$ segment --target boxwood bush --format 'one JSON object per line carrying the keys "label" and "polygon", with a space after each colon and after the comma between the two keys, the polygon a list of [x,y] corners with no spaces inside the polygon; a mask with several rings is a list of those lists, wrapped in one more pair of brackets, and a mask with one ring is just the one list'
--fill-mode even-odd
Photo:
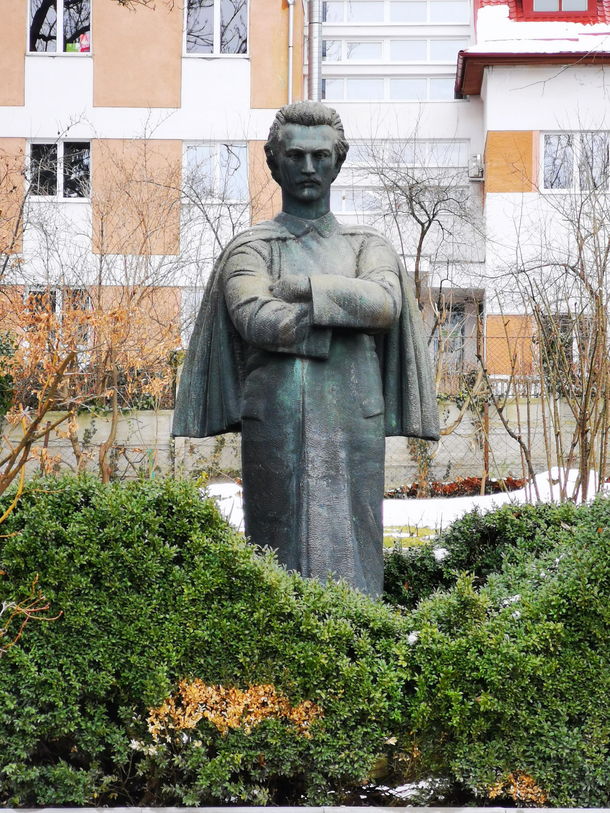
{"label": "boxwood bush", "polygon": [[[57,621],[29,621],[19,642],[0,659],[0,804],[14,806],[260,804],[316,804],[358,801],[371,775],[386,783],[427,779],[430,802],[602,807],[610,805],[610,503],[601,499],[587,507],[507,507],[492,515],[464,517],[435,545],[448,551],[439,561],[432,546],[407,561],[416,599],[405,590],[413,609],[370,601],[343,586],[305,581],[278,568],[269,552],[252,550],[223,522],[213,504],[185,482],[156,481],[104,486],[89,478],[33,481],[2,529],[0,544],[0,602],[26,596],[36,573]],[[216,707],[202,702],[204,692],[215,693]],[[392,558],[387,572],[403,578]],[[231,716],[245,696],[250,704]]]}
{"label": "boxwood bush", "polygon": [[[404,680],[393,652],[408,623],[389,609],[339,585],[324,586],[281,571],[268,553],[253,551],[223,522],[212,501],[202,501],[197,488],[185,482],[158,480],[106,486],[88,478],[34,481],[2,528],[0,544],[0,601],[27,595],[35,573],[50,604],[48,615],[63,612],[56,622],[29,621],[19,644],[9,649],[0,662],[0,802],[6,805],[175,804],[295,802],[336,800],[365,780],[374,760],[393,748],[387,744],[402,720]],[[248,731],[243,726],[223,732],[209,720],[154,741],[146,725],[150,709],[158,708],[183,679],[231,687],[271,686],[294,707],[307,700],[323,710],[305,734],[287,719],[269,716]]]}
{"label": "boxwood bush", "polygon": [[[473,513],[457,523],[439,542],[449,552],[438,564],[438,572],[449,588],[431,593],[432,584],[423,584],[422,592],[430,593],[412,615],[420,630],[404,663],[415,684],[407,717],[415,734],[420,763],[426,770],[461,786],[482,801],[503,799],[523,806],[607,807],[610,799],[610,500],[600,498],[591,505],[506,507],[484,517]],[[470,569],[470,574],[450,569],[452,563]]]}

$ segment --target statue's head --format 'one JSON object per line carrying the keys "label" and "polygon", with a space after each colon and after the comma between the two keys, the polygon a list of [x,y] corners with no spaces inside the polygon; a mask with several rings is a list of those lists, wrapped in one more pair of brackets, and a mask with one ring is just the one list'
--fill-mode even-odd
{"label": "statue's head", "polygon": [[327,196],[331,185],[338,175],[349,148],[340,118],[336,111],[319,102],[301,101],[283,107],[279,110],[271,127],[265,149],[266,157],[272,176],[286,194],[302,203],[315,202]]}

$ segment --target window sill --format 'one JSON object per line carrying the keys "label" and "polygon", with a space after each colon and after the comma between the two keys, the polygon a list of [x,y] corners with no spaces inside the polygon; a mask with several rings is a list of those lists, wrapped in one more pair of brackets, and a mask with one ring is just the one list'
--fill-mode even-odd
{"label": "window sill", "polygon": [[428,22],[379,22],[375,23],[337,22],[325,22],[321,25],[325,27],[340,28],[347,27],[359,29],[382,27],[398,28],[403,27],[410,28],[416,26],[424,27],[429,26],[463,26],[465,27],[470,25],[470,21],[461,21],[457,22],[453,21],[445,22],[432,21]]}
{"label": "window sill", "polygon": [[212,59],[231,59],[246,60],[250,58],[250,54],[207,54],[183,53],[181,58],[188,59],[203,59],[207,60]]}
{"label": "window sill", "polygon": [[35,195],[32,194],[28,196],[29,201],[36,203],[44,203],[42,202],[51,203],[76,203],[80,205],[85,204],[91,204],[91,197],[60,197],[56,195],[52,196],[52,195],[47,196]]}
{"label": "window sill", "polygon": [[394,100],[348,100],[326,99],[321,100],[325,104],[366,104],[370,105],[377,104],[390,104],[394,105],[399,104],[443,104],[460,102],[465,103],[469,102],[468,98],[458,99],[453,98],[451,99],[433,99]]}
{"label": "window sill", "polygon": [[90,58],[93,56],[93,52],[82,52],[84,53],[76,52],[26,52],[26,57],[47,58],[68,58],[72,59],[77,58]]}

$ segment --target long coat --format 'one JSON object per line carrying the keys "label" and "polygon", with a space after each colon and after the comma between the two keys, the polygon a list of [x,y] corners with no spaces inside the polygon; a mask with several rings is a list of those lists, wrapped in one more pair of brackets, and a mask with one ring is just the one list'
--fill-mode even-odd
{"label": "long coat", "polygon": [[[376,597],[383,588],[382,511],[385,434],[406,434],[434,439],[438,437],[438,416],[420,318],[398,256],[388,241],[372,229],[341,227],[331,213],[316,221],[305,221],[282,214],[270,223],[251,229],[228,246],[211,280],[189,348],[176,405],[173,435],[203,436],[241,427],[246,534],[257,544],[276,548],[280,562],[306,576],[324,579],[331,574]],[[270,285],[284,274],[309,276],[313,301],[306,303],[287,303],[271,295]]]}

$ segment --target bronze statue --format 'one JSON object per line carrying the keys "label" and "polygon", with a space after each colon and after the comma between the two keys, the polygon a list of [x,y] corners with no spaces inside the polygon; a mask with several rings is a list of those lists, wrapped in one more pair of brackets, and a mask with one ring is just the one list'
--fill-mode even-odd
{"label": "bronze statue", "polygon": [[438,410],[421,318],[402,264],[390,242],[372,227],[339,224],[329,209],[330,190],[349,149],[338,113],[317,102],[299,102],[282,108],[275,117],[265,149],[272,176],[282,189],[282,212],[271,221],[262,222],[235,237],[225,249],[211,276],[187,353],[178,393],[173,428],[174,436],[204,437],[242,429],[242,472],[246,534],[254,544],[274,548],[282,565],[323,581],[331,574],[376,598],[383,590],[383,500],[385,435],[401,435],[438,440]]}

